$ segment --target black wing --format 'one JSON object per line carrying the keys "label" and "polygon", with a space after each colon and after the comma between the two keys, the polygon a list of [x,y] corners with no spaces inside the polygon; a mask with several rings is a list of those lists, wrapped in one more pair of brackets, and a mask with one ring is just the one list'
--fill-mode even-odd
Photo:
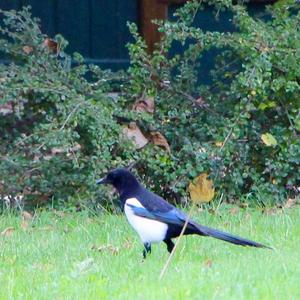
{"label": "black wing", "polygon": [[167,212],[173,210],[178,210],[175,207],[159,196],[145,188],[141,187],[138,192],[134,195],[149,212]]}

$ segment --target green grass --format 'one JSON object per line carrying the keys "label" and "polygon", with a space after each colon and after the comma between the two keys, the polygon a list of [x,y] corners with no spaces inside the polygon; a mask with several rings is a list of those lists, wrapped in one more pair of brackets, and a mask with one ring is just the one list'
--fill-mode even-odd
{"label": "green grass", "polygon": [[[152,253],[144,263],[141,258],[142,246],[136,235],[127,223],[123,216],[102,215],[91,217],[87,212],[70,213],[60,216],[51,212],[42,212],[37,214],[26,230],[21,227],[21,217],[11,214],[3,214],[0,218],[0,232],[9,227],[14,227],[15,231],[9,236],[0,236],[0,299],[216,299],[300,299],[300,207],[273,214],[263,214],[258,210],[244,210],[232,215],[228,207],[222,207],[217,215],[206,212],[196,212],[194,218],[203,224],[222,229],[273,246],[275,251],[252,248],[239,247],[215,239],[195,236],[183,238],[167,272],[162,280],[158,279],[160,272],[168,257],[165,244],[154,245]],[[95,249],[103,247],[102,251]]]}

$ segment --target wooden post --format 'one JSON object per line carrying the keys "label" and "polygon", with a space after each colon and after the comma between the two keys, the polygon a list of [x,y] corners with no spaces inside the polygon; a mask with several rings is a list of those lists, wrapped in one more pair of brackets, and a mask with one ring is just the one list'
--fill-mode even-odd
{"label": "wooden post", "polygon": [[[155,43],[159,42],[162,34],[158,32],[156,25],[152,23],[152,20],[164,20],[168,18],[168,6],[174,4],[183,4],[188,0],[139,0],[139,18],[140,30],[141,34],[145,40],[148,47],[148,52],[152,53],[155,47]],[[271,4],[278,0],[250,0],[250,3]]]}
{"label": "wooden post", "polygon": [[160,39],[161,35],[157,30],[157,26],[151,22],[156,19],[163,20],[167,19],[168,13],[168,1],[154,0],[140,0],[140,14],[139,18],[140,26],[141,33],[145,40],[148,47],[148,52],[151,53],[153,52],[155,45]]}

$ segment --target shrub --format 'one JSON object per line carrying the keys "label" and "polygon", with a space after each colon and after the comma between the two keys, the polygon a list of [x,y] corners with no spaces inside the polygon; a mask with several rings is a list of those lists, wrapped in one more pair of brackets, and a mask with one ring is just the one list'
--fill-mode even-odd
{"label": "shrub", "polygon": [[[133,101],[145,93],[155,96],[155,111],[151,118],[143,121],[146,128],[154,127],[165,135],[171,146],[171,155],[159,153],[154,161],[147,157],[144,173],[150,175],[156,190],[172,191],[176,194],[185,195],[188,182],[201,172],[209,173],[218,191],[226,200],[234,200],[254,195],[265,201],[281,201],[289,194],[295,194],[299,185],[300,141],[299,137],[300,123],[299,117],[300,65],[299,23],[300,19],[299,4],[290,1],[286,4],[280,3],[268,8],[263,19],[251,17],[243,6],[230,4],[232,1],[218,1],[216,7],[218,15],[220,10],[229,9],[232,13],[236,31],[232,33],[206,32],[192,25],[198,10],[203,8],[203,1],[192,1],[176,12],[176,21],[157,22],[164,36],[152,56],[147,53],[147,49],[134,24],[129,25],[136,42],[128,46],[132,62],[129,72],[131,80],[128,85],[127,98]],[[215,66],[207,76],[211,76],[213,82],[210,86],[199,83],[199,76],[203,71],[201,65],[203,55],[214,49],[218,49]],[[183,51],[174,55],[173,46],[180,43]]]}
{"label": "shrub", "polygon": [[[38,20],[32,19],[28,7],[21,11],[1,12],[4,16],[4,24],[0,29],[3,37],[0,41],[0,50],[11,63],[0,65],[0,140],[0,169],[1,175],[0,194],[14,199],[21,193],[27,204],[39,204],[50,199],[55,203],[59,200],[96,201],[107,208],[111,197],[101,191],[96,196],[94,181],[95,177],[114,167],[137,161],[136,172],[149,188],[173,201],[187,202],[187,184],[200,173],[208,173],[213,180],[220,198],[232,201],[242,198],[280,201],[290,194],[295,194],[299,183],[300,142],[299,99],[299,16],[298,4],[279,4],[268,9],[268,20],[262,20],[249,16],[243,5],[230,5],[231,1],[218,1],[216,6],[217,12],[224,9],[231,10],[237,31],[232,33],[206,32],[193,26],[193,20],[198,10],[203,8],[203,2],[191,1],[177,11],[176,21],[157,22],[164,36],[152,55],[148,54],[145,43],[138,33],[134,23],[129,26],[136,41],[128,46],[131,59],[131,64],[127,74],[114,74],[92,65],[85,65],[82,57],[76,52],[71,57],[64,52],[67,42],[60,34],[52,40],[40,31]],[[203,73],[201,62],[205,54],[215,48],[218,52],[214,66],[209,75],[213,83],[209,86],[199,82],[199,74]],[[116,82],[121,89],[120,97],[113,99],[108,93]],[[182,45],[182,52],[173,54],[173,44]],[[132,144],[127,138],[132,135],[137,138]]]}
{"label": "shrub", "polygon": [[39,21],[31,18],[30,8],[25,8],[19,12],[12,11],[8,12],[0,11],[4,18],[4,24],[0,29],[2,36],[0,43],[0,51],[10,63],[0,65],[0,105],[1,109],[0,128],[0,172],[1,176],[0,193],[2,197],[9,197],[12,201],[19,195],[23,196],[25,204],[34,205],[52,200],[56,204],[58,199],[64,201],[70,198],[83,199],[90,198],[94,190],[95,174],[103,173],[112,167],[118,165],[122,158],[122,154],[119,150],[119,126],[112,118],[112,113],[115,109],[116,103],[107,93],[111,88],[111,84],[120,76],[107,71],[103,71],[96,66],[86,66],[78,52],[71,56],[63,52],[68,42],[58,35],[53,40],[44,35],[40,30]]}

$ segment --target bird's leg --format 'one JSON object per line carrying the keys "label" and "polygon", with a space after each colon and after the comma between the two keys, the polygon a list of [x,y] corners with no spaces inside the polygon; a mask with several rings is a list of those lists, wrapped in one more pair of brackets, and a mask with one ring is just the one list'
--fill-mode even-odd
{"label": "bird's leg", "polygon": [[174,244],[171,239],[165,239],[164,242],[166,243],[168,252],[171,253],[174,247]]}
{"label": "bird's leg", "polygon": [[145,259],[148,253],[151,253],[151,244],[147,242],[145,243],[144,243],[143,258]]}

